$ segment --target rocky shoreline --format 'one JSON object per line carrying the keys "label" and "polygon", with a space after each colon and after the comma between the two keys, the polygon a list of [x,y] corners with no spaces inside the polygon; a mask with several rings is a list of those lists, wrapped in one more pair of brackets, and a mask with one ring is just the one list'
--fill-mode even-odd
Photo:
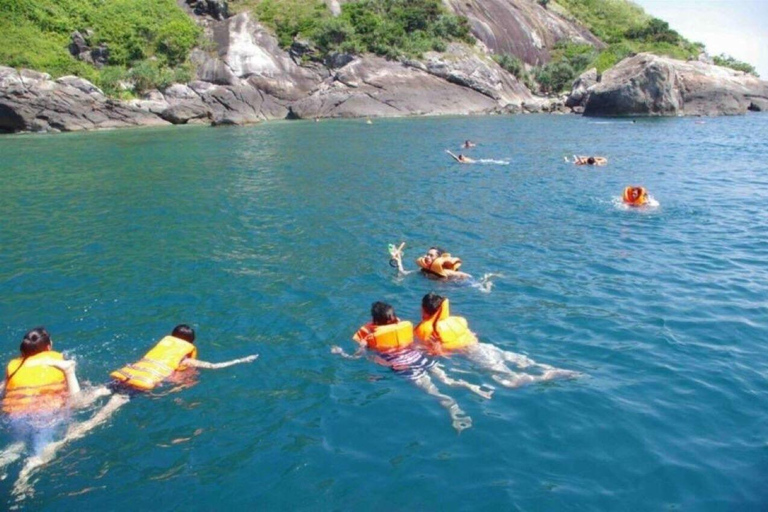
{"label": "rocky shoreline", "polygon": [[768,109],[768,83],[747,74],[701,62],[684,62],[643,53],[629,58],[600,76],[592,69],[577,79],[570,95],[562,98],[535,97],[517,78],[500,68],[482,42],[473,47],[462,44],[450,44],[445,52],[429,52],[420,60],[391,61],[375,56],[332,55],[323,65],[303,58],[303,53],[311,49],[297,41],[288,53],[280,48],[274,36],[245,12],[236,16],[206,22],[217,50],[213,52],[193,51],[192,59],[197,69],[197,78],[188,84],[174,84],[164,89],[150,91],[141,98],[127,101],[113,100],[88,81],[71,75],[53,80],[45,73],[0,67],[0,132],[36,132],[73,131],[176,124],[244,125],[272,119],[297,119],[552,112],[557,113],[581,113],[594,116],[729,115]]}

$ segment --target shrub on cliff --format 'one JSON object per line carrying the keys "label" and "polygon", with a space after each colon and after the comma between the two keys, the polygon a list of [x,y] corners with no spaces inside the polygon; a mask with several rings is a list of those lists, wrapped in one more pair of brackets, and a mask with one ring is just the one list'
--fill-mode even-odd
{"label": "shrub on cliff", "polygon": [[713,57],[713,60],[716,65],[730,68],[736,70],[745,72],[754,75],[755,77],[759,77],[759,75],[754,67],[746,62],[740,61],[726,54],[721,54],[721,55]]}
{"label": "shrub on cliff", "polygon": [[126,68],[152,58],[157,66],[172,74],[185,62],[190,50],[197,44],[202,33],[200,29],[173,0],[0,0],[0,65],[30,68],[50,73],[54,76],[74,74],[99,83],[101,71],[71,56],[68,49],[73,31],[87,32],[90,46],[106,44],[109,50],[108,66]]}
{"label": "shrub on cliff", "polygon": [[444,50],[449,41],[471,41],[469,24],[466,19],[447,12],[439,0],[359,0],[343,4],[340,16],[332,18],[321,0],[233,0],[232,5],[236,11],[249,10],[254,13],[259,21],[275,31],[281,46],[288,47],[296,36],[313,41],[323,57],[331,52],[360,53],[368,52],[392,58],[403,56],[417,56],[429,50]]}

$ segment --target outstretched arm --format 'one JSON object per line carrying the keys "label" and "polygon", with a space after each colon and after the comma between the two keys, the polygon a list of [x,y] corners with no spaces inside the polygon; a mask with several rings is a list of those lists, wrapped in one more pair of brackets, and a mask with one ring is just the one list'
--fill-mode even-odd
{"label": "outstretched arm", "polygon": [[257,353],[243,358],[240,358],[225,362],[216,363],[212,363],[195,359],[188,358],[182,363],[186,366],[209,369],[220,369],[244,363],[249,363],[255,361],[259,356]]}
{"label": "outstretched arm", "polygon": [[77,395],[81,390],[75,371],[76,362],[72,360],[57,360],[53,361],[45,361],[40,363],[43,364],[54,367],[62,371],[65,375],[68,390],[70,397]]}
{"label": "outstretched arm", "polygon": [[353,354],[349,354],[344,351],[341,347],[335,345],[331,347],[331,353],[339,355],[346,359],[360,359],[365,354],[366,350],[365,346],[361,344]]}

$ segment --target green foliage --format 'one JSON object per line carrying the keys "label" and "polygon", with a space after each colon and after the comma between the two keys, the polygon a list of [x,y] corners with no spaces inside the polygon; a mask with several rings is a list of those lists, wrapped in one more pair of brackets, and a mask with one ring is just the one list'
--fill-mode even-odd
{"label": "green foliage", "polygon": [[355,54],[369,52],[392,58],[403,56],[417,56],[429,50],[444,51],[449,41],[471,41],[469,24],[466,19],[452,15],[446,11],[439,0],[359,0],[342,4],[342,13],[338,18],[331,17],[322,0],[231,0],[234,11],[251,10],[261,22],[275,30],[281,46],[288,47],[296,36],[314,41],[322,57],[333,51]]}
{"label": "green foliage", "polygon": [[[148,73],[144,61],[151,58],[157,61],[156,83],[164,82],[161,78],[168,76],[189,76],[189,68],[184,65],[190,51],[199,41],[202,33],[200,29],[178,6],[174,0],[0,0],[0,65],[29,68],[47,72],[55,77],[70,74],[74,74],[92,81],[109,93],[118,93],[116,83],[130,77],[125,69],[136,64],[145,67],[135,75],[143,77]],[[92,47],[105,42],[109,49],[109,66],[99,70],[72,57],[68,50],[71,33],[77,30],[84,33],[88,29],[93,30],[89,42]]]}
{"label": "green foliage", "polygon": [[526,73],[524,65],[521,59],[513,55],[504,53],[506,54],[501,54],[493,55],[493,59],[504,69],[519,79],[522,79]]}
{"label": "green foliage", "polygon": [[541,91],[545,93],[558,93],[569,88],[574,79],[578,74],[568,62],[563,60],[556,62],[551,62],[545,66],[538,69],[535,75],[536,80],[539,84]]}
{"label": "green foliage", "polygon": [[730,68],[736,70],[745,72],[753,75],[759,78],[759,75],[754,67],[746,62],[740,61],[726,54],[721,54],[721,55],[713,57],[713,60],[716,65]]}
{"label": "green foliage", "polygon": [[647,24],[650,18],[642,8],[631,2],[624,0],[557,0],[558,4],[567,9],[569,13],[588,28],[594,34],[603,41],[609,44],[620,42],[626,38],[627,31]]}
{"label": "green foliage", "polygon": [[557,51],[553,51],[553,63],[565,59],[577,74],[590,67],[596,67],[600,74],[626,57],[642,52],[646,52],[684,60],[697,57],[704,49],[704,45],[700,43],[692,43],[670,28],[667,22],[650,16],[639,6],[626,0],[557,0],[558,4],[566,9],[571,15],[588,28],[599,38],[609,45],[600,52],[593,52],[589,63],[566,55],[561,59],[556,55]]}

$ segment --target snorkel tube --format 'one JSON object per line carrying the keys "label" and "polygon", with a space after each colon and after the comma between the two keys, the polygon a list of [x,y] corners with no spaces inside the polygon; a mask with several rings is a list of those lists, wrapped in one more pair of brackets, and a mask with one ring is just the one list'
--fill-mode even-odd
{"label": "snorkel tube", "polygon": [[389,265],[394,268],[398,268],[398,263],[396,258],[399,256],[401,259],[403,255],[403,249],[405,245],[405,242],[402,242],[398,248],[393,244],[388,244],[388,251],[391,257],[389,261]]}

